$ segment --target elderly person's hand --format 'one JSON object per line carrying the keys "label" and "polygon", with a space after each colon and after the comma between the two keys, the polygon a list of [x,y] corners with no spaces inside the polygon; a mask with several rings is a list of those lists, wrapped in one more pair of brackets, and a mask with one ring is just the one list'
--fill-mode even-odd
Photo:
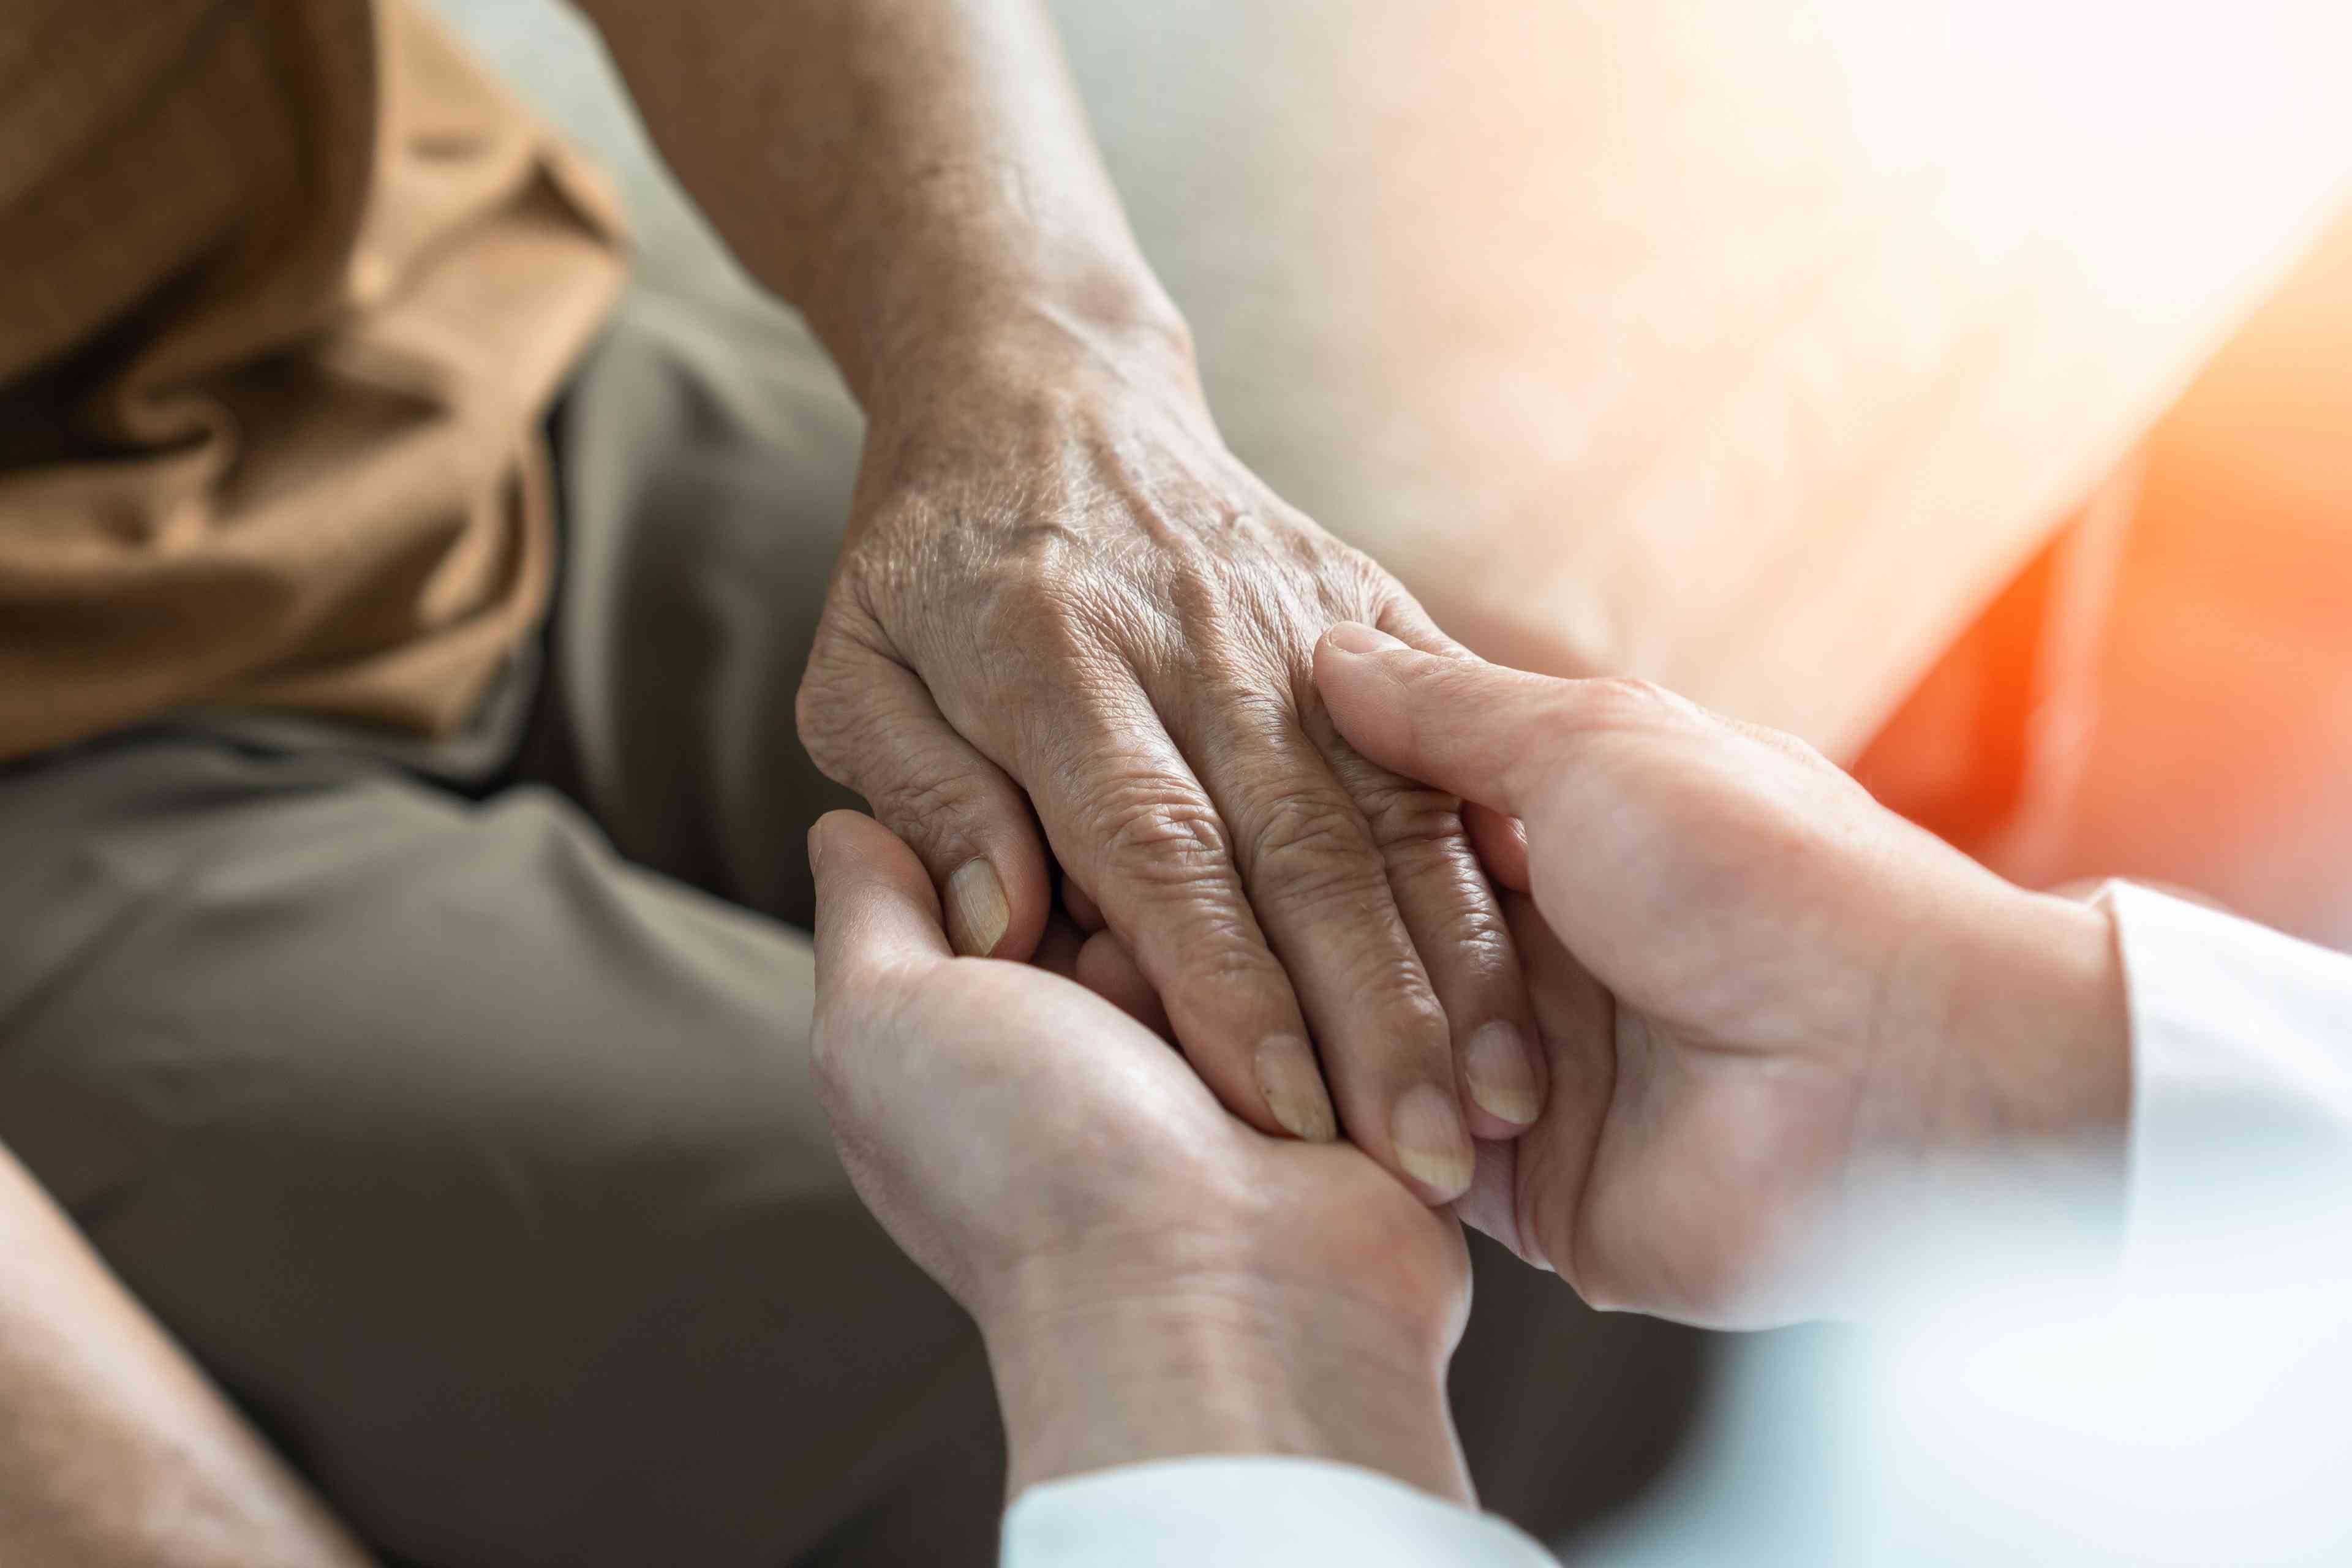
{"label": "elderly person's hand", "polygon": [[771,0],[586,1],[669,159],[739,258],[805,316],[867,416],[866,442],[842,554],[799,695],[799,731],[814,759],[915,849],[942,898],[960,953],[1028,959],[1046,924],[1058,860],[1066,906],[1125,945],[1202,1078],[1245,1121],[1311,1141],[1347,1135],[1432,1202],[1457,1196],[1474,1166],[1468,1132],[1500,1138],[1535,1121],[1545,1090],[1525,992],[1507,931],[1450,798],[1369,766],[1329,731],[1312,698],[1313,640],[1339,619],[1366,619],[1433,648],[1445,642],[1397,583],[1276,499],[1224,448],[1205,405],[1186,326],[1134,241],[1058,56],[1045,5],[958,0],[779,5]]}
{"label": "elderly person's hand", "polygon": [[1822,1263],[1872,1180],[1872,1218],[1941,1163],[2117,1137],[2128,1109],[2129,1048],[2120,965],[2108,917],[2084,904],[2020,890],[1875,805],[1851,779],[1793,738],[1733,723],[1637,682],[1556,680],[1417,651],[1364,626],[1342,626],[1318,649],[1318,682],[1339,728],[1368,757],[1462,795],[1484,855],[1507,896],[1550,1058],[1552,1095],[1543,1120],[1516,1144],[1486,1146],[1465,1216],[1569,1279],[1588,1300],[1710,1324],[1754,1324],[1843,1307]]}
{"label": "elderly person's hand", "polygon": [[984,1334],[1011,1439],[1013,1490],[1066,1473],[1195,1453],[1299,1453],[1351,1460],[1454,1499],[1468,1495],[1444,1401],[1444,1367],[1467,1312],[1468,1276],[1460,1231],[1353,1147],[1269,1138],[1232,1119],[1159,1037],[1075,983],[1030,965],[953,955],[930,881],[910,850],[869,818],[836,812],[811,836],[818,884],[817,1079],[845,1163],[860,1194],[898,1242],[974,1315]]}
{"label": "elderly person's hand", "polygon": [[1328,1140],[1335,1125],[1431,1202],[1455,1197],[1473,1170],[1469,1138],[1514,1136],[1538,1115],[1545,1084],[1512,942],[1450,797],[1368,763],[1332,731],[1312,691],[1315,640],[1335,621],[1369,620],[1424,648],[1453,647],[1389,574],[1286,505],[1224,449],[1201,396],[1180,326],[1118,335],[1042,321],[1010,326],[977,368],[877,395],[852,524],[799,705],[800,730],[814,758],[915,849],[941,893],[957,952],[1023,959],[1035,949],[1054,901],[1046,845],[1083,919],[1105,921],[1160,996],[1177,1040],[1227,1107],[1259,1129]]}

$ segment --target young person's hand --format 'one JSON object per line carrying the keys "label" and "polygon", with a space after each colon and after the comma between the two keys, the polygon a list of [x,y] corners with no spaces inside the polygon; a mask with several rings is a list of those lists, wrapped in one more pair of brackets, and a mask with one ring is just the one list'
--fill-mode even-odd
{"label": "young person's hand", "polygon": [[[1542,1121],[1516,1144],[1486,1146],[1465,1217],[1568,1279],[1589,1300],[1710,1324],[1756,1324],[1833,1310],[1837,1243],[1866,1195],[1873,1221],[1941,1162],[1993,1156],[2034,1144],[2114,1141],[2128,1110],[2128,1035],[2119,962],[2107,916],[2081,903],[2019,890],[1879,806],[1850,778],[1794,738],[1730,722],[1637,681],[1552,679],[1415,650],[1365,626],[1337,627],[1318,648],[1318,684],[1340,731],[1370,759],[1464,796],[1483,858],[1507,896],[1550,1061],[1552,1094]],[[1884,1180],[1899,1190],[1864,1194],[1855,1184]]]}
{"label": "young person's hand", "polygon": [[912,851],[870,818],[839,812],[820,822],[810,843],[818,882],[816,1078],[845,1165],[861,1195],[899,1244],[972,1313],[982,1330],[1008,1425],[1013,1490],[1066,1473],[1195,1453],[1288,1453],[1351,1460],[1457,1500],[1468,1492],[1444,1402],[1444,1368],[1467,1313],[1468,1275],[1459,1228],[1349,1144],[1301,1142],[1262,1134],[1228,1115],[1181,1058],[1148,1028],[1076,983],[1027,964],[953,955],[930,879]]}

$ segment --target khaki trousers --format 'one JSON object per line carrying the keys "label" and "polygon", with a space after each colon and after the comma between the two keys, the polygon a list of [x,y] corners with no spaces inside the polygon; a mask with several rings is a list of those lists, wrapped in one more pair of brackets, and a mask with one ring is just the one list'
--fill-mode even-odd
{"label": "khaki trousers", "polygon": [[[583,370],[556,422],[568,532],[565,574],[534,696],[488,703],[477,733],[426,751],[332,727],[216,714],[156,726],[0,771],[0,1134],[75,1217],[116,1271],[381,1552],[430,1566],[984,1563],[992,1555],[1002,1446],[975,1334],[865,1215],[835,1163],[808,1079],[807,825],[846,797],[813,772],[790,717],[856,460],[856,416],[795,326],[641,289]],[[1478,1323],[1458,1365],[1466,1442],[1493,1502],[1541,1529],[1565,1528],[1655,1468],[1696,1386],[1688,1336],[1622,1319],[1602,1330],[1557,1283],[1489,1257]]]}
{"label": "khaki trousers", "polygon": [[399,763],[478,768],[484,738],[414,757],[322,727],[207,720],[123,735],[0,773],[0,1131],[138,1293],[381,1552],[414,1563],[717,1564],[984,1559],[1002,1479],[983,1369],[969,1326],[866,1218],[838,1170],[806,1076],[811,952],[777,916],[806,917],[801,834],[832,796],[793,742],[790,700],[824,580],[856,437],[836,411],[796,405],[790,375],[733,380],[703,336],[642,300],[584,369],[561,421],[573,539],[548,674],[521,758],[480,798]]}

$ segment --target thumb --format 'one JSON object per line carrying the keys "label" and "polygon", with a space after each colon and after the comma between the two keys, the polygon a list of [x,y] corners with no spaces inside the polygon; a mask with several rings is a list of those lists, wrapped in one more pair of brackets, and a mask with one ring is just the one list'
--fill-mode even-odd
{"label": "thumb", "polygon": [[1525,817],[1530,796],[1550,772],[1548,761],[1574,721],[1578,683],[1513,670],[1472,658],[1423,653],[1367,626],[1345,622],[1328,631],[1316,650],[1315,673],[1318,689],[1339,732],[1362,754],[1393,773],[1431,784],[1506,816]]}
{"label": "thumb", "polygon": [[851,811],[835,811],[821,818],[810,833],[809,849],[816,884],[815,942],[818,1007],[823,1011],[827,994],[876,968],[946,960],[953,955],[929,879],[914,852],[873,819]]}
{"label": "thumb", "polygon": [[1016,784],[950,726],[915,672],[869,651],[835,646],[814,654],[799,695],[798,718],[802,741],[824,773],[864,796],[877,818],[912,848],[940,891],[950,942],[960,953],[1026,961],[1043,936],[1052,900],[1045,853],[1026,798]]}

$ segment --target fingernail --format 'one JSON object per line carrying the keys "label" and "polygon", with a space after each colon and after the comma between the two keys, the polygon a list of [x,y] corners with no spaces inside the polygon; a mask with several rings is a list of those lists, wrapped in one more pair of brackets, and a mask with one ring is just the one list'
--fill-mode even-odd
{"label": "fingernail", "polygon": [[1326,634],[1327,640],[1343,651],[1357,654],[1369,654],[1403,646],[1398,640],[1367,625],[1351,622],[1344,622],[1331,627]]}
{"label": "fingernail", "polygon": [[1473,1153],[1470,1142],[1451,1098],[1434,1085],[1422,1084],[1408,1090],[1397,1102],[1391,1126],[1399,1163],[1406,1173],[1434,1192],[1437,1201],[1449,1201],[1467,1190],[1473,1176]]}
{"label": "fingernail", "polygon": [[1498,1019],[1474,1030],[1464,1049],[1464,1071],[1471,1095],[1479,1106],[1503,1121],[1524,1127],[1537,1121],[1540,1109],[1525,1033],[1515,1024]]}
{"label": "fingernail", "polygon": [[1264,1042],[1255,1055],[1255,1064],[1258,1086],[1270,1112],[1284,1129],[1304,1142],[1329,1142],[1337,1137],[1336,1119],[1312,1052],[1306,1041],[1294,1036],[1277,1036]]}
{"label": "fingernail", "polygon": [[968,861],[950,875],[946,885],[945,899],[949,936],[957,952],[982,957],[992,952],[1009,927],[1010,909],[1003,886],[990,863],[982,858]]}

